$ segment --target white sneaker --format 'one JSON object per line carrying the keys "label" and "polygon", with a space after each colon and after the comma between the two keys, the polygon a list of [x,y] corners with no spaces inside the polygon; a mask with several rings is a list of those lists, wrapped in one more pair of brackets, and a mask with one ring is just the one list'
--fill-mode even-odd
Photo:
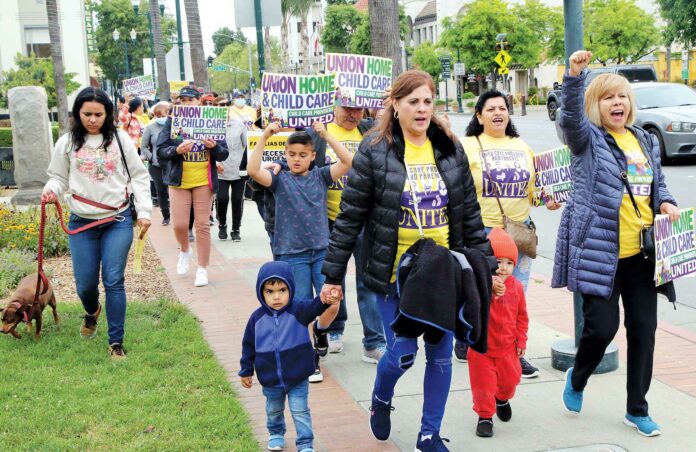
{"label": "white sneaker", "polygon": [[177,265],[177,274],[182,275],[188,273],[191,256],[191,250],[185,252],[179,252],[179,259]]}
{"label": "white sneaker", "polygon": [[196,287],[200,287],[208,285],[208,278],[207,269],[202,267],[198,267],[194,284]]}
{"label": "white sneaker", "polygon": [[318,383],[323,381],[323,375],[320,369],[321,368],[317,368],[313,374],[308,377],[309,384],[310,383]]}
{"label": "white sneaker", "polygon": [[363,348],[362,361],[373,364],[377,364],[386,350],[385,346],[380,346],[372,350],[367,350]]}
{"label": "white sneaker", "polygon": [[338,333],[329,333],[328,338],[329,342],[328,349],[329,353],[339,353],[343,351],[342,334]]}

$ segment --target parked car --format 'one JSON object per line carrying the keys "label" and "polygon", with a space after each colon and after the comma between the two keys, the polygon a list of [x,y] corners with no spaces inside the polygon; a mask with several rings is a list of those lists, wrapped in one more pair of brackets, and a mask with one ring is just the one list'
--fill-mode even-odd
{"label": "parked car", "polygon": [[[632,85],[635,95],[637,112],[634,124],[640,126],[657,137],[661,151],[661,158],[663,165],[669,164],[673,159],[691,156],[696,156],[696,91],[686,85],[675,83],[636,83]],[[564,144],[566,142],[559,124],[560,121],[556,121],[556,134]],[[560,118],[561,109],[556,110]]]}
{"label": "parked car", "polygon": [[[585,87],[595,78],[599,75],[605,73],[617,73],[627,78],[631,83],[638,82],[657,82],[657,76],[653,65],[621,65],[617,66],[592,68],[585,79]],[[561,107],[561,84],[554,83],[554,89],[548,93],[547,100],[547,110],[550,121],[555,121],[556,115],[556,110]]]}

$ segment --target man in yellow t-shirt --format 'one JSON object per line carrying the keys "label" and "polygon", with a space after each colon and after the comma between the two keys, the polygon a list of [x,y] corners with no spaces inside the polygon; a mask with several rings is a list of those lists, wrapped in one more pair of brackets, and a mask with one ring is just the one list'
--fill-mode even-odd
{"label": "man in yellow t-shirt", "polygon": [[[358,307],[363,327],[363,361],[376,364],[383,353],[386,342],[380,314],[378,308],[375,294],[364,286],[362,268],[357,264],[361,261],[360,254],[362,237],[361,233],[353,251],[356,267],[356,286]],[[332,123],[327,124],[327,131],[340,142],[353,154],[357,151],[364,134],[373,124],[372,120],[363,119],[363,108],[336,106],[334,111],[335,117]],[[337,317],[328,329],[328,339],[319,335],[317,342],[322,342],[319,346],[318,350],[324,349],[323,343],[328,340],[328,351],[332,353],[338,353],[342,351],[342,338],[347,318],[346,302],[343,298]],[[341,195],[347,180],[347,176],[343,176],[334,182],[329,188],[327,195],[327,212],[330,230],[340,210]],[[310,128],[306,131],[312,136],[316,157],[314,163],[318,166],[329,165],[337,161],[337,157],[329,145]]]}

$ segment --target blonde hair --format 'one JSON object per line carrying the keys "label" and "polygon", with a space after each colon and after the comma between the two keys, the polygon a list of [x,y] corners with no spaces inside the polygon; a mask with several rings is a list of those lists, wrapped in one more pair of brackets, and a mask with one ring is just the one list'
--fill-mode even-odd
{"label": "blonde hair", "polygon": [[619,92],[624,92],[628,97],[630,107],[627,118],[626,125],[629,126],[633,124],[636,114],[636,103],[634,93],[627,79],[621,75],[613,74],[601,74],[592,81],[587,88],[585,94],[585,113],[590,122],[599,127],[603,127],[599,105],[602,98],[610,93]]}

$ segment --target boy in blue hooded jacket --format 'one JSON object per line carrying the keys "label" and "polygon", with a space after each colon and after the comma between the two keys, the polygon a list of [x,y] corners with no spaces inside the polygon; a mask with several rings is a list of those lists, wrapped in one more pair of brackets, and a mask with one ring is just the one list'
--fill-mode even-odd
{"label": "boy in blue hooded jacket", "polygon": [[308,402],[308,377],[315,372],[315,355],[307,326],[328,308],[329,304],[334,304],[340,301],[338,294],[333,294],[326,299],[294,300],[295,284],[291,267],[287,262],[275,261],[264,264],[259,271],[256,287],[261,307],[255,310],[247,323],[243,338],[240,376],[243,388],[252,387],[252,377],[255,370],[266,397],[267,426],[269,435],[268,450],[283,450],[285,445],[284,436],[285,432],[284,407],[286,395],[297,433],[296,445],[299,452],[313,452],[313,435]]}

